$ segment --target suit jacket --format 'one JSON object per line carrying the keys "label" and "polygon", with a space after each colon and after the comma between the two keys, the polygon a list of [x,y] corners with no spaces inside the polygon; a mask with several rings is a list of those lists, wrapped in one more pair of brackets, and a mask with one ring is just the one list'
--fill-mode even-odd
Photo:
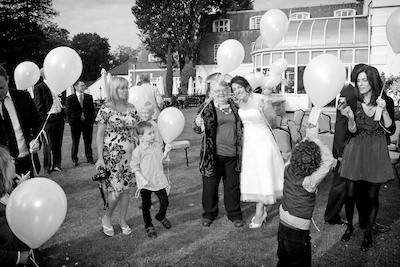
{"label": "suit jacket", "polygon": [[[53,103],[53,97],[52,93],[49,88],[46,84],[45,82],[40,83],[34,87],[34,102],[37,108],[37,110],[40,116],[43,121],[44,122],[48,115],[48,110],[49,112],[51,108]],[[58,119],[61,117],[59,116],[55,116],[55,114],[53,114],[49,117],[49,121],[51,121],[54,119]],[[63,116],[63,112],[62,110],[62,114]]]}
{"label": "suit jacket", "polygon": [[[333,150],[332,152],[334,157],[337,158],[341,157],[345,146],[351,138],[352,134],[348,129],[348,121],[347,117],[343,116],[339,110],[337,110],[336,115],[335,131],[333,145]],[[351,108],[354,113],[357,107],[357,98],[354,86],[351,84],[343,88],[339,96],[345,97],[347,105]]]}
{"label": "suit jacket", "polygon": [[[23,134],[27,146],[29,149],[29,142],[35,138],[39,132],[42,126],[43,121],[41,119],[38,113],[35,105],[29,93],[22,91],[14,89],[10,89],[9,92],[11,96],[17,115]],[[1,135],[0,138],[1,139],[0,144],[4,143],[7,137],[5,135]],[[2,122],[0,122],[0,131],[4,130],[4,126],[1,126]]]}
{"label": "suit jacket", "polygon": [[95,107],[94,105],[92,96],[89,94],[84,93],[83,105],[83,109],[81,106],[79,102],[79,100],[76,93],[74,93],[66,98],[65,106],[66,118],[67,122],[71,124],[71,123],[81,121],[81,117],[82,113],[83,112],[85,119],[84,121],[88,123],[94,123],[95,119]]}

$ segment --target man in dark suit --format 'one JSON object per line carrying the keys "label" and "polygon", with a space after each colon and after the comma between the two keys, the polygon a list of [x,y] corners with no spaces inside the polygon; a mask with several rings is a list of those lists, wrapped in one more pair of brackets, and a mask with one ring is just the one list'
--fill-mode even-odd
{"label": "man in dark suit", "polygon": [[34,87],[34,102],[40,115],[42,120],[46,123],[45,127],[48,143],[44,142],[43,154],[44,156],[43,162],[44,168],[50,174],[51,171],[62,171],[61,166],[61,151],[64,127],[65,123],[64,116],[60,99],[50,90],[44,75],[43,69],[42,68],[41,73],[43,81]]}
{"label": "man in dark suit", "polygon": [[8,76],[6,70],[0,65],[0,113],[1,117],[0,122],[0,144],[5,145],[10,151],[11,156],[15,159],[16,173],[20,175],[28,173],[30,171],[32,177],[34,174],[32,161],[34,161],[36,170],[38,173],[40,170],[40,164],[37,156],[33,158],[33,154],[36,154],[40,146],[39,140],[35,140],[40,131],[40,129],[42,122],[38,113],[35,105],[29,93],[13,89],[9,89],[8,84]]}
{"label": "man in dark suit", "polygon": [[83,138],[85,149],[85,153],[88,163],[94,164],[93,156],[92,151],[92,142],[93,126],[95,118],[95,108],[92,96],[83,92],[87,89],[87,88],[84,82],[79,79],[73,86],[75,90],[75,94],[68,96],[65,104],[66,120],[70,125],[71,129],[72,143],[71,154],[72,160],[75,166],[79,165],[78,164],[78,150],[81,133],[83,134]]}

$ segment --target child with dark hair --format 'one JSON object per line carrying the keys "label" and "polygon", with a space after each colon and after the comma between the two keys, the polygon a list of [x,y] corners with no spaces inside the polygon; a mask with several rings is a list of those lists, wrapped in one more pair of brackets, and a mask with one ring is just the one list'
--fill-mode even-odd
{"label": "child with dark hair", "polygon": [[167,190],[170,186],[169,180],[164,173],[162,161],[168,154],[171,149],[171,145],[166,144],[164,154],[161,147],[155,140],[155,130],[153,124],[147,121],[142,121],[138,123],[136,130],[139,136],[140,144],[133,150],[130,164],[132,172],[136,173],[135,174],[138,188],[135,196],[138,197],[139,192],[142,199],[142,213],[145,224],[145,227],[148,237],[152,238],[156,238],[157,234],[154,228],[151,217],[150,210],[152,203],[150,198],[153,191],[159,199],[160,207],[158,212],[155,217],[167,229],[171,228],[171,224],[166,217],[166,214],[169,203]]}
{"label": "child with dark hair", "polygon": [[283,199],[279,210],[280,216],[280,221],[278,233],[278,248],[277,253],[279,260],[277,266],[311,266],[311,252],[310,229],[313,210],[315,205],[316,191],[317,187],[322,181],[330,170],[334,160],[329,148],[317,138],[317,127],[307,129],[307,137],[297,145],[293,150],[290,160],[286,163],[284,177]]}

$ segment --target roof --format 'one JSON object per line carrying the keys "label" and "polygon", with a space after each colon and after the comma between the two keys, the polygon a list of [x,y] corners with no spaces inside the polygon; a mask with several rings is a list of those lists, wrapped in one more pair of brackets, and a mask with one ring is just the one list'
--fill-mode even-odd
{"label": "roof", "polygon": [[300,20],[290,20],[288,30],[282,41],[278,45],[273,48],[268,47],[262,36],[258,37],[253,47],[253,53],[260,50],[265,50],[269,51],[274,50],[279,50],[305,48],[312,48],[343,47],[341,46],[351,47],[368,46],[368,16],[355,16],[353,17],[341,17],[319,18]]}
{"label": "roof", "polygon": [[129,59],[123,63],[119,65],[108,71],[111,75],[127,75],[129,69],[133,69],[136,62],[136,59],[134,58],[130,58],[132,59]]}

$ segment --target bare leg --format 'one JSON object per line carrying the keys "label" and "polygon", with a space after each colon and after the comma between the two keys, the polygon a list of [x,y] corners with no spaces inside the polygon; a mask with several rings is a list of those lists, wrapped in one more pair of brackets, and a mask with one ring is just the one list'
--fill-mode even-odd
{"label": "bare leg", "polygon": [[254,223],[259,224],[261,224],[264,219],[266,215],[264,215],[264,204],[260,202],[257,202],[256,205],[256,211],[254,221]]}
{"label": "bare leg", "polygon": [[119,201],[120,197],[120,195],[117,197],[116,198],[115,192],[108,192],[108,201],[109,205],[108,209],[107,209],[102,221],[103,221],[103,223],[106,227],[110,227],[112,226],[111,222],[111,218],[115,208]]}
{"label": "bare leg", "polygon": [[121,227],[126,228],[128,225],[126,221],[126,216],[129,205],[129,191],[123,191],[125,192],[121,193],[120,200],[120,221]]}

